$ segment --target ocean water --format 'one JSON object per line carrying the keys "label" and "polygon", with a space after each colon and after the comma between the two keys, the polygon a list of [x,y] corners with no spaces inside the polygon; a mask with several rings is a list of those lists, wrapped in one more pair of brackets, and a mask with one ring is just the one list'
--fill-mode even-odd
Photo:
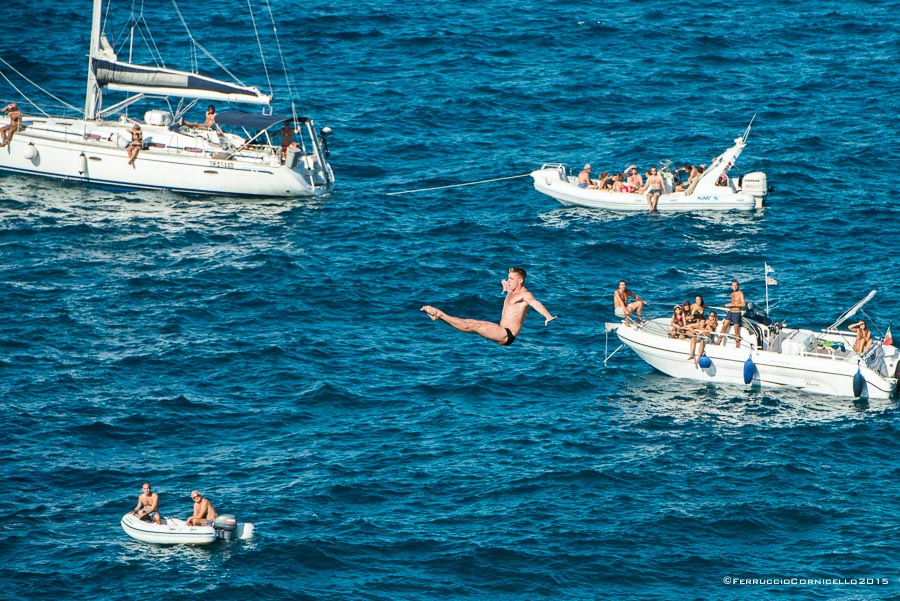
{"label": "ocean water", "polygon": [[[880,291],[866,310],[881,331],[900,313],[894,231],[899,33],[896,2],[776,1],[674,5],[656,0],[598,3],[364,1],[291,3],[271,0],[294,91],[306,113],[336,131],[330,141],[337,188],[325,199],[274,202],[97,190],[30,178],[0,177],[0,528],[0,597],[12,599],[497,599],[900,599],[898,404],[674,380],[654,371],[626,349],[603,361],[618,345],[603,332],[619,278],[650,301],[654,316],[699,292],[711,304],[724,304],[733,276],[754,302],[765,304],[764,263],[776,269],[768,301],[792,326],[823,327],[872,288]],[[593,163],[597,172],[659,161],[707,163],[742,133],[755,113],[756,120],[738,167],[765,171],[774,189],[766,209],[755,213],[629,215],[562,207],[521,178],[401,195],[396,192],[522,175],[546,162]],[[0,57],[67,102],[81,106],[90,6],[84,0],[26,6],[3,2]],[[142,481],[153,483],[165,515],[188,516],[190,489],[199,488],[223,511],[257,525],[254,540],[199,548],[153,546],[131,540],[118,519],[134,506]],[[245,82],[267,87],[245,2],[205,0],[178,5],[196,38]],[[497,321],[502,301],[500,282],[513,264],[526,267],[529,288],[559,319],[547,326],[532,312],[516,342],[507,349],[428,320],[419,307],[431,303],[455,315]],[[159,45],[171,66],[191,66],[176,51],[184,29],[171,7],[143,6],[145,18],[163,29]],[[41,98],[1,66],[0,101]],[[257,26],[266,38],[265,3],[258,4]],[[272,72],[276,95],[288,92]]]}

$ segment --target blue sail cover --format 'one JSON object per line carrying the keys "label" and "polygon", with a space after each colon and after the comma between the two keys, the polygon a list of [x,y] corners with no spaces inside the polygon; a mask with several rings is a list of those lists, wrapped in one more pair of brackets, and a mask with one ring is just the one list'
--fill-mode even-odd
{"label": "blue sail cover", "polygon": [[[286,121],[294,122],[294,118],[289,115],[265,115],[257,113],[250,113],[238,110],[226,110],[216,113],[216,122],[221,125],[229,125],[242,127],[259,130],[266,129],[275,125],[279,125]],[[308,120],[306,117],[298,117],[296,121],[305,122]]]}

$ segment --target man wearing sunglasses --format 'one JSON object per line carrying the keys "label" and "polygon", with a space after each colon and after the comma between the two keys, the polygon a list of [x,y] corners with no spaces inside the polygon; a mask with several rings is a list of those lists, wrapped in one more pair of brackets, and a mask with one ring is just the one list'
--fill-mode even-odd
{"label": "man wearing sunglasses", "polygon": [[193,515],[187,518],[186,522],[188,526],[204,526],[213,521],[217,516],[216,512],[212,504],[208,499],[203,497],[199,490],[195,490],[191,492],[191,497],[194,502]]}

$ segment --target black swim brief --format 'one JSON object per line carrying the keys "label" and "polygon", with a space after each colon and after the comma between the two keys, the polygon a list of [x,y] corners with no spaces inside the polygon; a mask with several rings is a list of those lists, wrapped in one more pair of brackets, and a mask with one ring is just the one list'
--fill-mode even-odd
{"label": "black swim brief", "polygon": [[509,328],[503,328],[506,330],[507,336],[507,337],[506,341],[501,343],[502,346],[508,346],[512,344],[515,340],[516,339],[515,334],[514,336]]}

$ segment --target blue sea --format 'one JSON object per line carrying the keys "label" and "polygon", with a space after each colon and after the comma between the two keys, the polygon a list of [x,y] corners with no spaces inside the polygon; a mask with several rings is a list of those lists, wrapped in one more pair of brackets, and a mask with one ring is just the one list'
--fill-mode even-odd
{"label": "blue sea", "polygon": [[[329,141],[337,186],[329,197],[285,201],[186,197],[168,193],[108,191],[19,176],[0,177],[0,596],[12,600],[181,599],[251,600],[614,599],[900,599],[900,427],[897,403],[701,383],[664,377],[624,348],[605,329],[618,279],[649,300],[652,317],[697,294],[722,306],[736,277],[750,301],[766,304],[765,263],[779,282],[767,290],[772,313],[794,326],[823,328],[872,288],[880,292],[865,309],[877,333],[900,318],[900,269],[893,232],[897,195],[900,22],[897,2],[769,0],[683,4],[644,0],[599,3],[399,0],[347,2],[253,2],[271,71],[263,71],[245,1],[205,0],[177,5],[196,39],[244,82],[275,90],[275,111],[290,109],[266,6],[274,12],[280,43],[301,110],[336,133]],[[765,171],[773,191],[764,210],[750,213],[628,214],[564,207],[533,190],[526,174],[544,162],[593,163],[595,173],[671,161],[709,164],[756,115],[740,171]],[[88,0],[0,5],[0,57],[67,103],[82,107],[90,15]],[[197,487],[222,511],[257,525],[254,540],[197,547],[160,547],[131,540],[118,525],[146,481],[160,494],[162,513],[185,518]],[[532,310],[516,343],[505,348],[429,319],[419,308],[430,303],[454,315],[498,321],[503,297],[500,283],[512,265],[527,269],[527,286],[559,319],[547,325]],[[131,3],[151,25],[169,67],[191,68],[182,22],[168,3]],[[0,100],[55,105],[1,66]],[[199,68],[217,74],[219,68],[199,52]],[[394,196],[392,193],[496,180]],[[106,29],[124,36],[121,18]]]}

